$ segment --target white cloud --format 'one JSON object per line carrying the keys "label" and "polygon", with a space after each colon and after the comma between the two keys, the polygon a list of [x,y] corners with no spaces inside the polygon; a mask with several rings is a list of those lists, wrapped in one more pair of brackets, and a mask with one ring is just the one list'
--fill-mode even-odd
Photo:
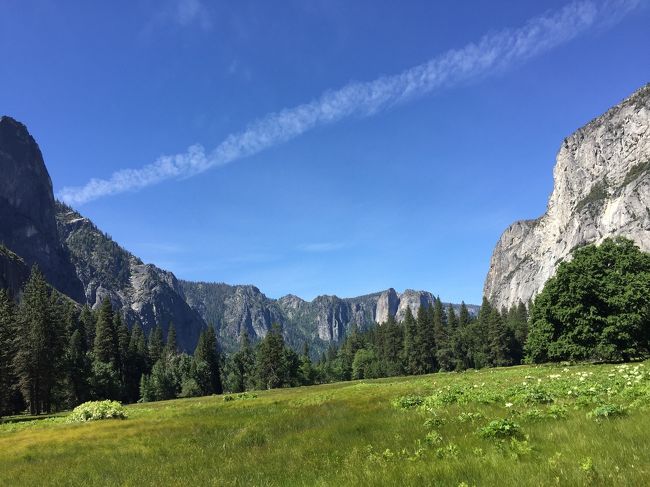
{"label": "white cloud", "polygon": [[347,245],[341,242],[318,242],[316,243],[310,243],[299,246],[298,250],[305,252],[314,253],[333,252],[342,249]]}
{"label": "white cloud", "polygon": [[[429,61],[392,76],[385,76],[369,82],[353,82],[337,90],[328,91],[310,102],[270,114],[250,124],[244,131],[231,134],[209,153],[200,145],[191,146],[186,152],[160,158],[156,161],[139,169],[126,169],[115,172],[109,179],[91,179],[85,186],[64,188],[56,195],[68,204],[78,205],[106,196],[140,189],[168,179],[188,177],[257,153],[298,136],[318,126],[332,123],[351,116],[367,116],[443,88],[449,87],[500,71],[560,45],[595,27],[609,26],[638,6],[641,0],[584,0],[571,3],[561,9],[533,19],[518,29],[509,29],[485,36],[479,41],[445,53]],[[182,18],[190,20],[201,13],[199,0],[181,0],[180,4],[185,4]]]}

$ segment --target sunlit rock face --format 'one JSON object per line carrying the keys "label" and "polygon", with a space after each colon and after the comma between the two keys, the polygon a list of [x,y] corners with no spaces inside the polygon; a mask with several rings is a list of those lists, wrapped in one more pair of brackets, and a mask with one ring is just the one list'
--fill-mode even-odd
{"label": "sunlit rock face", "polygon": [[498,307],[508,307],[520,301],[526,302],[535,296],[554,273],[559,263],[568,257],[574,249],[585,244],[598,243],[609,236],[622,236],[632,239],[645,251],[650,251],[650,83],[564,140],[558,153],[554,173],[554,186],[545,214],[538,219],[515,222],[503,233],[494,250],[484,288],[484,294]]}

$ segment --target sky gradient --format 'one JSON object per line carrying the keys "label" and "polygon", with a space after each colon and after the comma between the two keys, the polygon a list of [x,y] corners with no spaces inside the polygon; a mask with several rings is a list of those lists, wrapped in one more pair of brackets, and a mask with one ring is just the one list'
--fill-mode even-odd
{"label": "sky gradient", "polygon": [[142,1],[91,5],[87,2],[9,1],[0,5],[0,40],[5,58],[0,65],[0,111],[25,123],[40,144],[58,196],[69,202],[131,252],[186,279],[253,284],[273,298],[292,292],[308,300],[319,294],[358,295],[391,287],[431,290],[446,300],[479,303],[492,249],[503,229],[515,220],[542,215],[551,189],[555,154],[563,138],[650,80],[650,10],[646,1],[512,2],[409,2],[398,9],[388,2],[298,1],[275,5],[265,2]]}

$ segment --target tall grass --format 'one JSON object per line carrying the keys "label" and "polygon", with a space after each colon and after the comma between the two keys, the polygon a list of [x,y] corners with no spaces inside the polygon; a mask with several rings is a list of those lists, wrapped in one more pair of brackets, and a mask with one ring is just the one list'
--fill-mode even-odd
{"label": "tall grass", "polygon": [[[260,392],[256,396],[224,401],[222,395],[128,406],[129,420],[108,420],[85,424],[67,424],[64,418],[0,425],[0,485],[112,485],[129,486],[152,485],[278,485],[453,485],[531,485],[650,485],[650,451],[647,447],[649,429],[650,363],[621,369],[608,365],[569,367],[523,367],[344,383]],[[498,418],[518,425],[517,436],[478,434]],[[587,414],[604,405],[620,406],[626,413],[602,418]],[[399,399],[405,396],[419,397],[416,406]]]}

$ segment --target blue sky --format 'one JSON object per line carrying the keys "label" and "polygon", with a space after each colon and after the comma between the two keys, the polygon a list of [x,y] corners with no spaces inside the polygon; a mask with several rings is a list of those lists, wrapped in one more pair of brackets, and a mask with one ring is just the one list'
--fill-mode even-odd
{"label": "blue sky", "polygon": [[447,300],[479,303],[493,246],[506,226],[516,220],[542,215],[550,192],[555,155],[563,138],[650,80],[650,11],[647,0],[512,2],[487,1],[393,2],[363,1],[212,2],[195,0],[106,2],[7,1],[0,4],[0,111],[24,122],[39,142],[56,191],[131,252],[186,279],[254,284],[272,298],[291,293],[310,299],[319,294],[358,295],[391,287],[427,289]]}

